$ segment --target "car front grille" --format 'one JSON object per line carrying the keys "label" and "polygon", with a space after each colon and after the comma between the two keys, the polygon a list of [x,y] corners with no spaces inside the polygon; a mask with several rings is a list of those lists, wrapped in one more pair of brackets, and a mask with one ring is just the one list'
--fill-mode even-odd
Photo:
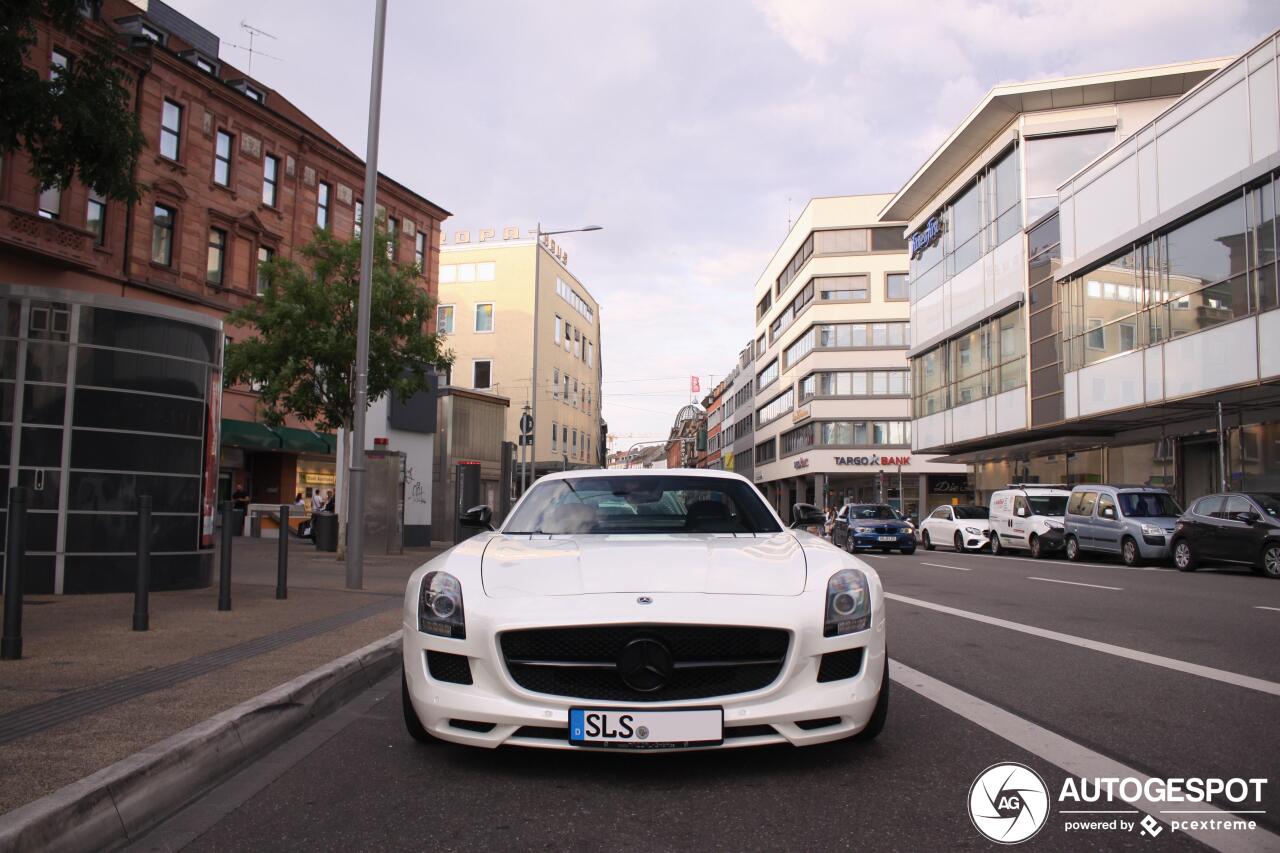
{"label": "car front grille", "polygon": [[533,692],[590,700],[656,702],[709,698],[749,692],[768,686],[780,676],[789,644],[789,632],[771,628],[646,624],[624,625],[560,627],[511,631],[500,634],[499,643],[509,674],[518,685]]}

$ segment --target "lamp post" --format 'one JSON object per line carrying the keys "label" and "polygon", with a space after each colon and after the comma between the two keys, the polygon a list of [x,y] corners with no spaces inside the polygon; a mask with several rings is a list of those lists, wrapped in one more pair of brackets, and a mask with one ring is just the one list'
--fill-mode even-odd
{"label": "lamp post", "polygon": [[[540,262],[542,238],[561,234],[603,230],[602,226],[592,225],[577,228],[543,231],[540,222],[536,225],[535,238],[534,295],[533,326],[533,343],[530,397],[532,425],[529,438],[530,446],[528,465],[522,466],[521,481],[521,489],[522,495],[536,475],[536,447],[538,383],[539,319],[540,295]],[[528,467],[532,468],[532,477],[529,476]]]}

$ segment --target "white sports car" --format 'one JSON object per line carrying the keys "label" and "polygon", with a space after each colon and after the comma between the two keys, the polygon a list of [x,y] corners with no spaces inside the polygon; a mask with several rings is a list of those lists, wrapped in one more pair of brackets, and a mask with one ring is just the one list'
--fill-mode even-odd
{"label": "white sports car", "polygon": [[[487,506],[466,512],[465,523],[487,529],[428,562],[411,575],[405,597],[403,643],[403,708],[408,732],[419,741],[443,740],[491,748],[505,744],[567,749],[644,749],[721,748],[781,743],[808,745],[849,737],[874,738],[884,726],[888,703],[884,596],[878,575],[857,558],[808,533],[787,529],[749,481],[732,473],[696,470],[593,470],[544,476],[516,505],[500,531],[489,530]],[[805,515],[796,524],[816,523]]]}

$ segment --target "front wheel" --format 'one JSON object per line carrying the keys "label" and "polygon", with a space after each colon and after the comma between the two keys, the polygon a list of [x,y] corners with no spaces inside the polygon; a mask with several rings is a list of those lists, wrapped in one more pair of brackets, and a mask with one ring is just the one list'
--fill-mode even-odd
{"label": "front wheel", "polygon": [[1127,536],[1122,542],[1122,550],[1121,554],[1123,563],[1129,567],[1137,567],[1141,565],[1142,561],[1141,553],[1135,540]]}
{"label": "front wheel", "polygon": [[963,536],[960,532],[956,532],[953,543],[954,549],[957,553],[965,553],[966,549],[964,542]]}
{"label": "front wheel", "polygon": [[931,540],[929,532],[926,530],[922,532],[922,544],[926,551],[934,551],[934,546]]}
{"label": "front wheel", "polygon": [[1262,553],[1261,564],[1262,572],[1268,577],[1275,579],[1280,579],[1280,543],[1273,542],[1265,545]]}
{"label": "front wheel", "polygon": [[1067,559],[1072,562],[1078,562],[1081,558],[1081,554],[1078,541],[1075,536],[1068,536],[1065,545],[1065,551]]}
{"label": "front wheel", "polygon": [[900,553],[904,555],[911,555],[915,553],[916,549],[914,546],[909,547],[904,547],[900,549]]}
{"label": "front wheel", "polygon": [[419,743],[428,744],[436,743],[437,739],[426,730],[412,705],[407,684],[407,677],[402,669],[402,706],[405,725],[410,736]]}
{"label": "front wheel", "polygon": [[1029,541],[1030,554],[1032,558],[1039,559],[1042,557],[1042,552],[1041,543],[1039,537],[1033,534]]}
{"label": "front wheel", "polygon": [[853,736],[854,741],[870,741],[876,738],[884,728],[887,717],[889,698],[889,689],[890,681],[888,669],[889,664],[886,652],[885,666],[876,705],[866,726],[860,732]]}
{"label": "front wheel", "polygon": [[993,556],[999,556],[1003,554],[1004,550],[1001,544],[999,534],[993,531],[991,538],[991,552]]}
{"label": "front wheel", "polygon": [[1173,555],[1175,567],[1180,571],[1187,572],[1194,572],[1198,566],[1198,559],[1187,540],[1181,539],[1175,542],[1173,548]]}

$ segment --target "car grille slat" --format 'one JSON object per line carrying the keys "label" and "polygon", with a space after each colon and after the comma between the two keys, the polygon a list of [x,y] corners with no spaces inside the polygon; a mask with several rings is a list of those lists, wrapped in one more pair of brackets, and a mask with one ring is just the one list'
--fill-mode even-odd
{"label": "car grille slat", "polygon": [[[509,674],[520,687],[535,692],[590,700],[656,702],[732,695],[762,689],[777,679],[783,669],[790,639],[788,631],[773,628],[644,624],[627,625],[581,626],[518,630],[503,633],[498,640]],[[670,655],[670,671],[663,684],[652,690],[636,690],[625,681],[618,662],[627,644],[640,639],[657,641]]]}

